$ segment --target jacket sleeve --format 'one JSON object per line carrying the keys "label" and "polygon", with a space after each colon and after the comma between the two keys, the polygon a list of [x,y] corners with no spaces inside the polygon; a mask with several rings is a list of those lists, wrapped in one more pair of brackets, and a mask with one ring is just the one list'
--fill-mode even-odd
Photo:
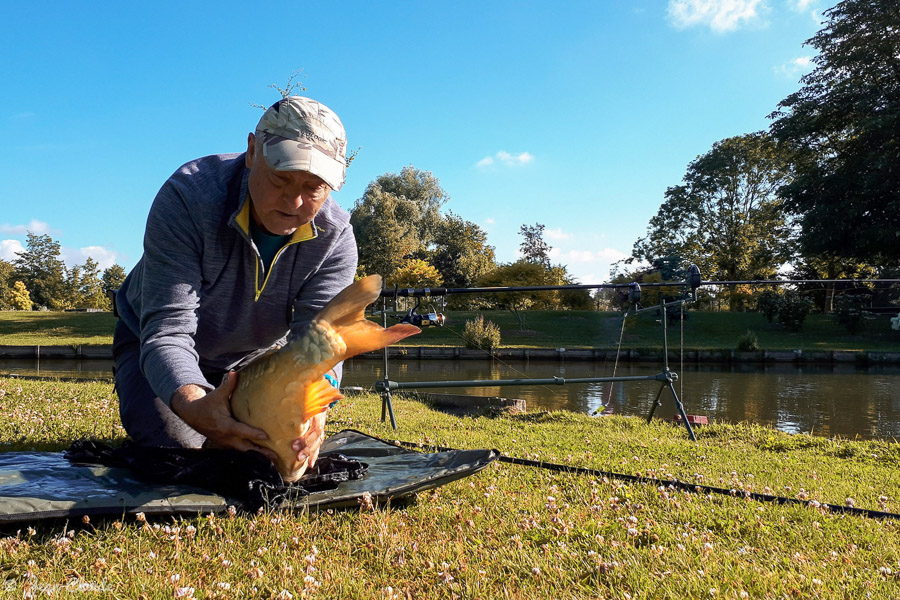
{"label": "jacket sleeve", "polygon": [[157,396],[168,404],[177,388],[187,384],[194,384],[212,390],[199,368],[199,358],[194,346],[194,336],[197,330],[197,311],[202,280],[201,261],[204,243],[201,223],[197,220],[195,212],[188,209],[187,202],[179,186],[170,179],[159,192],[150,210],[144,240],[144,246],[140,325],[141,337],[141,368]]}

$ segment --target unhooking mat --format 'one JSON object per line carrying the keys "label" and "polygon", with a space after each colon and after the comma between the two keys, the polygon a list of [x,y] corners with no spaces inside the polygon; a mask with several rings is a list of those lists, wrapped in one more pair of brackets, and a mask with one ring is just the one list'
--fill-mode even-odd
{"label": "unhooking mat", "polygon": [[[168,514],[192,514],[224,511],[230,505],[240,505],[239,501],[195,486],[150,484],[140,479],[129,469],[94,465],[74,464],[65,458],[64,452],[0,452],[0,523],[29,522],[51,518],[79,518],[85,515],[119,516],[125,513]],[[367,491],[375,502],[400,501],[422,491],[443,485],[481,470],[499,456],[494,450],[464,450],[433,453],[420,453],[401,448],[354,430],[344,430],[323,441],[321,453],[336,453],[368,465],[368,469],[360,479],[340,482],[335,489],[315,491],[301,497],[283,501],[277,509],[333,508],[354,506]]]}

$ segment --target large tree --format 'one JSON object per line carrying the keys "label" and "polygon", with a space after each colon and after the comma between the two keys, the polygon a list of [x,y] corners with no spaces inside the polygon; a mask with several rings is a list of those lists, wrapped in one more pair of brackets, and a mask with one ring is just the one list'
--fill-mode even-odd
{"label": "large tree", "polygon": [[477,280],[483,275],[496,268],[494,247],[487,244],[487,233],[476,224],[466,220],[450,211],[443,218],[434,237],[434,248],[430,254],[431,262],[440,273],[445,286],[459,288],[474,286]]}
{"label": "large tree", "polygon": [[519,232],[523,239],[520,243],[520,251],[525,261],[543,265],[548,270],[551,266],[549,253],[552,248],[543,238],[543,233],[546,226],[537,222],[534,226],[522,225]]}
{"label": "large tree", "polygon": [[650,222],[647,235],[635,242],[631,258],[649,262],[659,257],[676,255],[685,260],[685,264],[696,263],[707,278],[722,280],[742,280],[774,277],[779,265],[790,258],[791,227],[783,212],[777,190],[790,181],[792,154],[763,132],[729,138],[715,143],[710,151],[690,163],[682,184],[667,189],[664,202]]}
{"label": "large tree", "polygon": [[796,178],[781,191],[788,208],[800,216],[802,248],[807,255],[829,254],[886,265],[900,263],[900,6],[896,0],[844,0],[824,13],[824,28],[806,43],[820,52],[814,59],[815,69],[801,79],[802,88],[782,101],[773,115],[772,134],[781,141],[793,144],[804,153],[804,160],[798,161]]}
{"label": "large tree", "polygon": [[381,274],[388,277],[405,259],[420,257],[425,254],[437,231],[441,221],[440,209],[449,198],[432,173],[407,166],[398,173],[386,173],[369,184],[362,198],[357,200],[351,212],[351,219],[359,251],[360,271],[366,274]]}
{"label": "large tree", "polygon": [[60,257],[60,244],[52,239],[49,235],[37,235],[28,231],[26,243],[26,249],[22,252],[17,253],[18,258],[13,261],[15,267],[14,278],[23,282],[30,293],[32,302],[37,305],[53,309],[61,309],[67,306],[66,273],[65,265]]}

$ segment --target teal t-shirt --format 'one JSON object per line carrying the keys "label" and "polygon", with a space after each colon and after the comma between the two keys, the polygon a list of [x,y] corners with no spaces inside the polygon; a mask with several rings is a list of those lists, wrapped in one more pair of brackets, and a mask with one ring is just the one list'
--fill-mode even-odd
{"label": "teal t-shirt", "polygon": [[269,234],[258,227],[253,218],[250,218],[250,230],[251,236],[261,256],[266,272],[268,272],[276,254],[290,239],[291,235],[284,235],[282,236]]}

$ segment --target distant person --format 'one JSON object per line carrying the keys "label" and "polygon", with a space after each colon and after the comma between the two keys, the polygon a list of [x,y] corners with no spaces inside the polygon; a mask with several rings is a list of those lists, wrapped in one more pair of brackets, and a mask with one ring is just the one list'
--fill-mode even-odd
{"label": "distant person", "polygon": [[[283,344],[288,334],[304,327],[329,300],[353,281],[357,263],[357,249],[348,214],[329,195],[343,186],[347,142],[344,127],[336,114],[316,100],[294,96],[279,101],[267,110],[248,139],[246,153],[205,156],[181,166],[163,185],[152,204],[146,226],[143,255],[115,297],[120,318],[114,336],[115,379],[123,427],[139,445],[198,448],[206,443],[245,450],[256,449],[273,458],[275,454],[255,444],[267,434],[233,419],[228,400],[238,378],[228,372],[275,345]],[[320,414],[308,433],[293,444],[299,459],[314,463],[323,438],[326,413]],[[337,388],[341,365],[325,377]]]}

